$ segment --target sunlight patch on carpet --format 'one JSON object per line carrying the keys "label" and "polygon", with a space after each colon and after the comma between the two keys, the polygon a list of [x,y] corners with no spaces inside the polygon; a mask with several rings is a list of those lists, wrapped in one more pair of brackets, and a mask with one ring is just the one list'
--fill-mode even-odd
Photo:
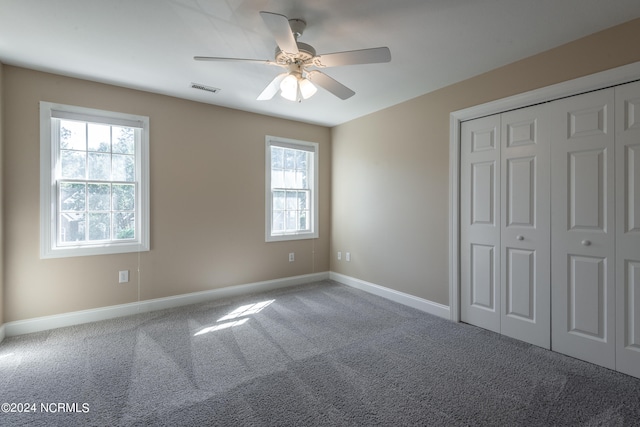
{"label": "sunlight patch on carpet", "polygon": [[249,320],[248,318],[244,318],[244,319],[239,320],[216,325],[209,327],[204,328],[198,332],[193,335],[196,336],[215,331],[225,329],[232,327],[241,325],[245,323]]}
{"label": "sunlight patch on carpet", "polygon": [[258,313],[263,309],[274,302],[276,300],[267,300],[260,302],[241,306],[222,318],[218,319],[218,322],[234,319],[240,317]]}

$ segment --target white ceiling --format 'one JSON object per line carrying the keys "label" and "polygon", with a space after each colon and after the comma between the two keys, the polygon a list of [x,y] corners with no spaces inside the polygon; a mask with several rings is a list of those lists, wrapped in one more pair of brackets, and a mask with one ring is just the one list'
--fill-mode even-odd
{"label": "white ceiling", "polygon": [[[0,62],[264,114],[317,124],[333,126],[404,101],[640,16],[640,1],[636,0],[228,0],[0,0]],[[264,10],[306,20],[308,26],[299,41],[311,44],[320,53],[388,46],[393,57],[390,63],[347,66],[325,69],[325,73],[354,90],[357,94],[345,102],[320,89],[315,96],[298,104],[277,97],[269,101],[257,101],[256,97],[281,70],[277,67],[251,63],[196,62],[192,56],[212,56],[273,59],[275,42],[258,13]],[[191,82],[221,88],[217,94],[191,89]],[[638,48],[630,41],[630,48]]]}

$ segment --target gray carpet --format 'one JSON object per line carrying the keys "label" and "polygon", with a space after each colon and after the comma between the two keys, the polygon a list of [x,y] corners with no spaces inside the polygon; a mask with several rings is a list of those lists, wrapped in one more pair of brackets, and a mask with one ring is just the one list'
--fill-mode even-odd
{"label": "gray carpet", "polygon": [[[34,413],[0,413],[0,425],[198,426],[213,425],[236,426],[392,425],[463,426],[469,425],[520,426],[574,425],[595,426],[640,425],[640,380],[513,340],[472,326],[450,322],[330,281],[281,290],[10,338],[0,344],[0,402],[36,405]],[[274,301],[258,310],[256,303]],[[245,313],[232,313],[243,306]]]}

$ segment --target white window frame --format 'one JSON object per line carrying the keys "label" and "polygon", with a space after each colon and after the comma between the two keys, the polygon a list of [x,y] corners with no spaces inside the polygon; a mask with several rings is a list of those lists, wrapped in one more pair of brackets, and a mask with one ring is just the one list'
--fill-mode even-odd
{"label": "white window frame", "polygon": [[[318,202],[319,144],[317,143],[297,140],[266,135],[265,140],[265,242],[271,242],[309,239],[318,238],[319,234],[318,215]],[[311,195],[310,199],[312,204],[310,211],[310,231],[296,232],[272,233],[272,215],[273,211],[272,207],[271,182],[271,147],[273,146],[303,150],[313,153],[313,161],[311,165],[312,170],[308,177]]]}
{"label": "white window frame", "polygon": [[[149,117],[41,101],[40,106],[40,255],[41,259],[138,252],[150,250],[149,201]],[[135,204],[136,238],[128,241],[90,242],[73,245],[58,245],[58,201],[59,137],[59,128],[53,124],[55,119],[69,119],[89,122],[131,127],[136,128],[136,163],[135,167],[136,199]]]}

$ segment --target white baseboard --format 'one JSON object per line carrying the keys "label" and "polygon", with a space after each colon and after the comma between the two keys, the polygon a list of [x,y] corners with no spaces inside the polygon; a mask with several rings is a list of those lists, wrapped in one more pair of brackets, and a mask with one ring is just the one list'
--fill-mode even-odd
{"label": "white baseboard", "polygon": [[338,282],[393,301],[445,319],[450,319],[450,307],[444,305],[417,297],[401,292],[355,278],[334,272],[330,272],[330,279]]}
{"label": "white baseboard", "polygon": [[219,299],[239,296],[330,279],[338,282],[443,318],[450,319],[450,310],[447,306],[394,290],[359,279],[333,272],[317,273],[240,285],[137,302],[41,317],[5,323],[0,328],[0,342],[7,337],[48,330],[136,314],[149,312]]}
{"label": "white baseboard", "polygon": [[6,333],[8,337],[86,323],[115,318],[135,314],[148,312],[214,300],[244,295],[314,282],[329,279],[329,272],[316,273],[234,286],[174,296],[80,311],[10,322],[0,327],[0,342]]}

